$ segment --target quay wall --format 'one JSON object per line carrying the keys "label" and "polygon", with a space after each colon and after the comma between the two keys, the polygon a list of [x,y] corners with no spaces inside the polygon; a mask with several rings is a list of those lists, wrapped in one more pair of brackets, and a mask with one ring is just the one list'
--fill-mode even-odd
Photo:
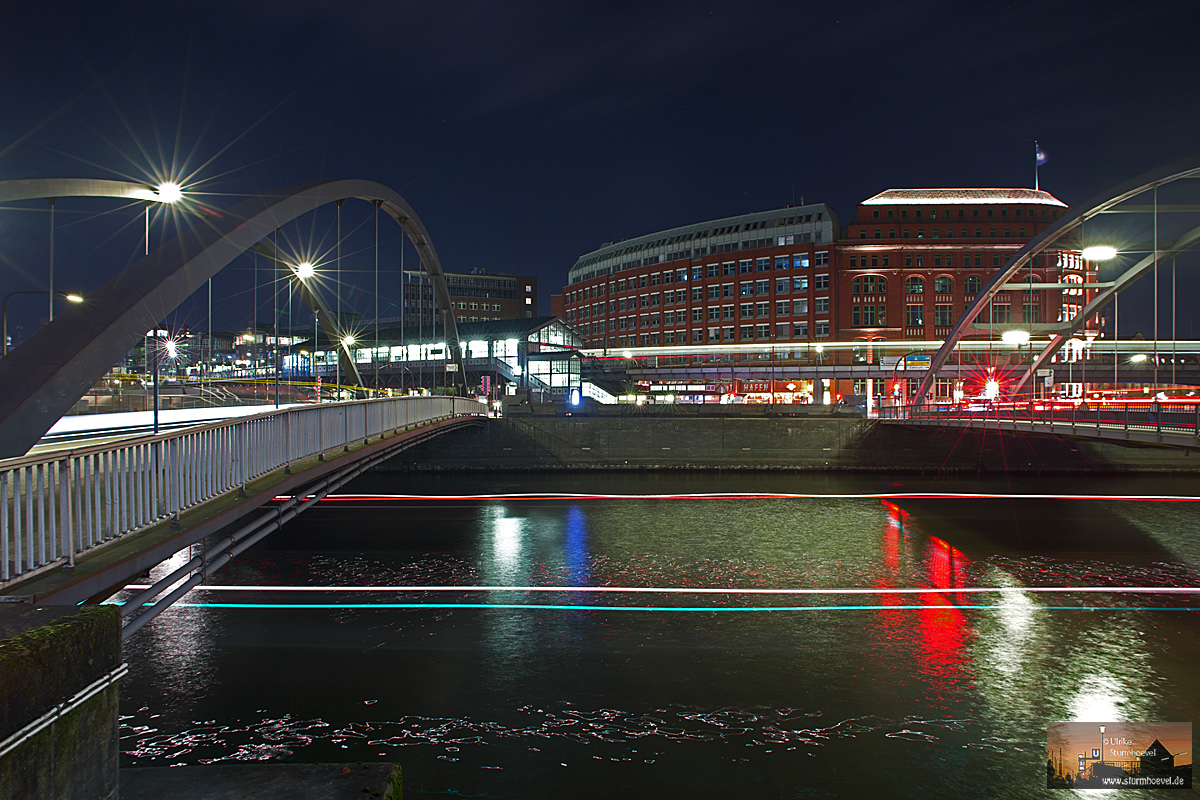
{"label": "quay wall", "polygon": [[1166,447],[1130,446],[1112,442],[1049,435],[896,425],[858,417],[828,416],[780,417],[607,417],[528,415],[489,419],[407,450],[376,469],[384,471],[563,470],[680,469],[684,470],[737,469],[989,473],[1055,473],[1188,472],[1200,470],[1200,454]]}
{"label": "quay wall", "polygon": [[[21,742],[0,758],[0,798],[57,798],[65,800],[116,800],[118,796],[118,687],[115,681],[72,708],[63,708],[63,704],[100,679],[114,672],[121,664],[120,614],[116,606],[53,607],[39,608],[17,602],[0,607],[0,743]],[[50,722],[28,738],[13,737],[38,720]]]}

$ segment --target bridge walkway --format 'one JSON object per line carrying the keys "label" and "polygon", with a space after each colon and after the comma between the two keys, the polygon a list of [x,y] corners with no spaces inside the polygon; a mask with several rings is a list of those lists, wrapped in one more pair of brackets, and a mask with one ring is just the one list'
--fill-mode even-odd
{"label": "bridge walkway", "polygon": [[951,426],[1064,436],[1133,444],[1152,445],[1200,451],[1200,402],[1184,401],[1091,401],[1086,402],[1037,401],[1017,404],[934,405],[902,407],[886,407],[880,410],[879,419],[885,423],[939,427]]}

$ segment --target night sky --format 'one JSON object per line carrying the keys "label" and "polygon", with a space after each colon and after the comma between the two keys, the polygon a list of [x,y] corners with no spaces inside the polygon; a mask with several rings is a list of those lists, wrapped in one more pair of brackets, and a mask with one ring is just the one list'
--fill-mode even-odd
{"label": "night sky", "polygon": [[[427,225],[445,268],[537,275],[543,314],[577,256],[610,241],[698,221],[801,202],[827,202],[848,223],[857,202],[888,187],[1032,186],[1035,137],[1048,154],[1041,186],[1074,206],[1147,169],[1200,152],[1200,62],[1194,40],[1200,9],[1195,2],[912,3],[740,3],[266,2],[0,3],[0,60],[5,88],[0,116],[0,179],[74,177],[144,179],[174,164],[184,164],[208,202],[233,206],[237,198],[297,181],[354,177],[377,180],[404,194]],[[56,286],[86,292],[142,253],[141,208],[112,201],[70,200],[58,205]],[[40,200],[0,211],[0,287],[5,290],[46,288],[47,211]],[[360,203],[343,223],[357,243],[347,247],[346,297],[368,315],[370,207]],[[248,256],[215,280],[217,328],[242,325],[252,314]],[[321,212],[286,235],[292,243],[332,248],[332,214]],[[35,326],[42,304],[13,301],[9,325]],[[400,257],[398,233],[389,225],[380,258],[393,272]]]}

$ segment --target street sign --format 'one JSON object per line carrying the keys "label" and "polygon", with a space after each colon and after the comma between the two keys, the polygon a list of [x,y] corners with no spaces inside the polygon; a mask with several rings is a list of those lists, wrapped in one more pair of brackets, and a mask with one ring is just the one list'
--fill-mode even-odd
{"label": "street sign", "polygon": [[1047,377],[1053,375],[1053,369],[1049,368],[1041,368],[1037,370],[1037,375],[1040,377]]}

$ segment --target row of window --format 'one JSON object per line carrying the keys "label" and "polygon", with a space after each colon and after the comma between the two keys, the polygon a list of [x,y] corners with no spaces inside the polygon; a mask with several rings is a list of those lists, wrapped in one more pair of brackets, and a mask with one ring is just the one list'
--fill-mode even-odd
{"label": "row of window", "polygon": [[455,305],[458,310],[465,310],[500,311],[501,309],[500,303],[481,303],[461,301],[457,301]]}
{"label": "row of window", "polygon": [[[810,331],[809,322],[777,323],[773,337],[770,324],[713,327],[690,330],[690,343],[695,344],[726,342],[808,340]],[[678,331],[652,332],[617,336],[609,339],[609,345],[615,347],[654,346],[664,345],[687,344],[689,340],[687,329]],[[818,321],[812,325],[812,333],[817,338],[828,338],[830,334],[830,323],[825,321]]]}
{"label": "row of window", "polygon": [[[772,307],[770,302],[758,302],[698,307],[687,310],[671,311],[649,314],[622,316],[614,320],[615,327],[620,330],[633,329],[641,328],[688,323],[689,317],[691,322],[713,321],[729,319],[771,318]],[[793,300],[779,300],[774,303],[774,316],[805,316],[809,314],[810,304],[808,298]],[[827,315],[830,311],[830,302],[828,297],[814,298],[811,307],[814,314]],[[599,324],[601,332],[605,329],[606,321],[602,319]]]}
{"label": "row of window", "polygon": [[[1014,238],[1014,229],[1010,227],[1003,228],[1003,236],[999,234],[1000,229],[991,226],[988,230],[988,238],[994,239],[1003,238]],[[981,225],[974,229],[974,236],[970,237],[970,229],[961,226],[957,238],[961,239],[974,238],[984,238],[984,229]],[[942,228],[930,228],[928,238],[935,239],[942,238]],[[956,238],[953,228],[947,226],[944,230],[944,238]],[[897,228],[888,228],[886,239],[897,239]],[[911,234],[912,229],[902,228],[900,238],[907,239],[913,238]],[[1021,227],[1017,229],[1015,238],[1026,239],[1026,228]],[[926,228],[916,228],[916,238],[921,239],[926,238]],[[859,229],[859,239],[867,239],[869,233],[866,227]],[[882,239],[882,229],[874,228],[872,239]]]}
{"label": "row of window", "polygon": [[[923,212],[928,211],[928,220],[938,220],[939,208],[931,207],[927,209],[914,208],[914,219],[922,219]],[[1007,220],[1009,213],[1009,207],[987,208],[985,216],[989,219],[996,218],[996,211],[1000,210],[999,218]],[[953,211],[957,210],[957,219],[962,220],[967,218],[966,209],[962,208],[954,209],[942,208],[944,219],[950,219]],[[1041,208],[1041,219],[1046,220],[1061,216],[1061,211],[1052,212],[1049,208]],[[1024,209],[1017,207],[1013,209],[1015,219],[1023,218]],[[974,219],[981,219],[980,208],[973,208],[970,217]],[[900,208],[899,219],[908,219],[908,208]],[[1028,209],[1030,220],[1038,218],[1037,209]],[[880,219],[880,209],[875,207],[872,211],[872,219]],[[887,208],[887,219],[894,219],[896,209]]]}
{"label": "row of window", "polygon": [[[953,304],[935,304],[934,309],[933,323],[935,327],[948,327],[953,325],[956,320]],[[926,309],[923,304],[907,304],[905,308],[905,326],[911,328],[924,327]],[[886,325],[885,316],[877,316],[877,323],[866,322],[866,307],[856,307],[852,308],[852,326],[857,327],[882,327]],[[998,304],[991,304],[990,322],[1002,324],[1013,322],[1011,304]],[[1027,303],[1022,305],[1022,323],[1037,323],[1041,321],[1041,306],[1036,303]],[[878,306],[879,313],[884,314],[884,306]]]}
{"label": "row of window", "polygon": [[[965,268],[983,268],[986,254],[974,253],[963,253],[961,260],[956,260],[953,254],[941,254],[907,253],[904,256],[903,265],[906,269],[923,268],[928,264],[935,268],[954,268],[958,266]],[[876,254],[849,255],[849,268],[891,268],[890,254]],[[1004,261],[1003,254],[993,253],[991,259],[991,267],[1000,268]],[[1040,257],[1035,257],[1034,268],[1040,268]]]}
{"label": "row of window", "polygon": [[728,275],[789,269],[807,269],[811,266],[826,268],[829,264],[829,251],[814,253],[812,258],[807,254],[786,255],[725,262],[714,262],[709,264],[643,274],[638,276],[610,281],[606,284],[602,282],[566,293],[566,301],[571,304],[600,296],[689,280],[700,280]]}
{"label": "row of window", "polygon": [[[887,306],[882,304],[851,305],[851,327],[860,328],[887,327]],[[922,304],[905,304],[905,326],[911,328],[924,327],[926,319],[926,306]],[[937,327],[947,327],[954,324],[956,317],[953,304],[934,304],[933,309],[933,324]],[[991,305],[991,323],[1008,323],[1013,321],[1011,304],[997,303]],[[1022,305],[1022,322],[1033,323],[1040,322],[1041,314],[1040,305],[1036,303],[1027,303]]]}
{"label": "row of window", "polygon": [[[724,298],[756,296],[771,297],[771,279],[762,280],[691,287],[691,302],[698,303],[706,299],[715,300]],[[650,293],[634,297],[624,297],[607,301],[608,314],[643,308],[652,308],[667,305],[681,304],[688,301],[688,290],[680,289],[657,293]],[[775,279],[775,295],[785,294],[808,293],[810,289],[820,291],[830,289],[830,277],[827,273],[813,276],[794,276]],[[604,316],[606,303],[602,301],[567,309],[568,320]]]}
{"label": "row of window", "polygon": [[[856,277],[851,282],[851,294],[858,295],[886,294],[888,286],[885,276],[865,275]],[[933,281],[933,294],[951,294],[954,290],[954,279],[950,276],[936,276]],[[909,276],[905,281],[905,292],[909,294],[921,294],[925,292],[926,280],[921,276]],[[982,277],[974,275],[963,278],[963,293],[969,295],[977,294],[982,288]]]}

